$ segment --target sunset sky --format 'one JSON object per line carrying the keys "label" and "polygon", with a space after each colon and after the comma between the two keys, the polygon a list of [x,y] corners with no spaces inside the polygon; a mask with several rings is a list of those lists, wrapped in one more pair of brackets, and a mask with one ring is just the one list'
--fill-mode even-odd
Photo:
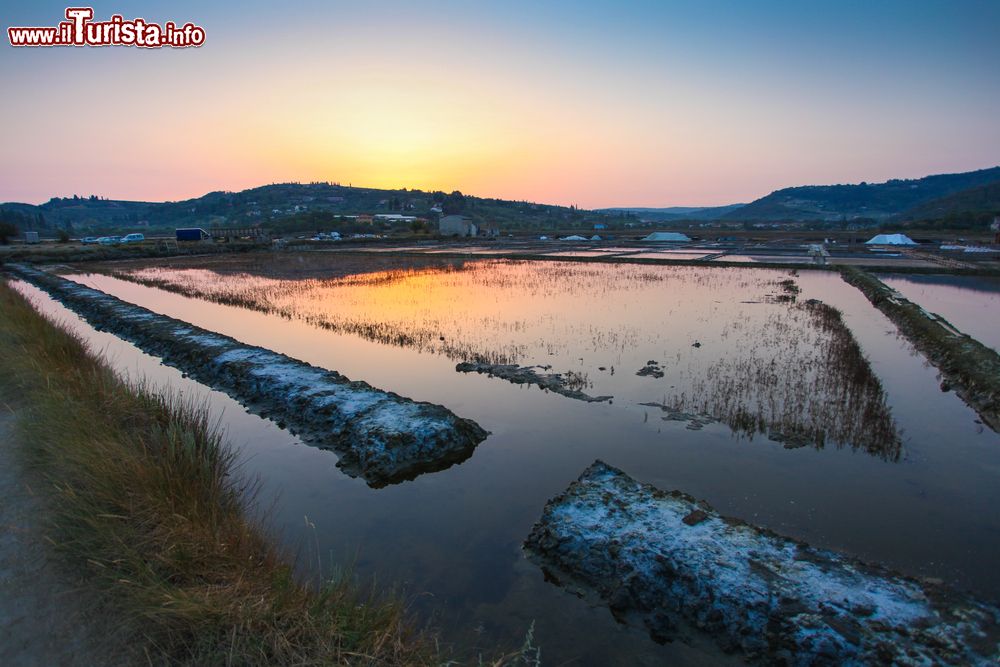
{"label": "sunset sky", "polygon": [[158,23],[191,21],[206,28],[207,43],[198,49],[76,48],[11,48],[5,32],[9,25],[53,26],[63,18],[65,2],[0,2],[4,33],[0,56],[3,103],[0,107],[0,201],[42,202],[53,196],[96,194],[115,199],[174,200],[282,181],[333,181],[373,187],[416,187],[589,207],[709,205],[748,201],[788,185],[868,181],[977,169],[1000,164],[1000,1],[809,1],[571,2],[237,2],[96,2],[99,21],[117,13]]}

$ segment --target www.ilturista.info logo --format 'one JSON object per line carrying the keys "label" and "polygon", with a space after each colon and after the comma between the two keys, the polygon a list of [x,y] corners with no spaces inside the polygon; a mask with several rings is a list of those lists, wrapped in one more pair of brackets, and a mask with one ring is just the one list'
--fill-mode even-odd
{"label": "www.ilturista.info logo", "polygon": [[113,15],[109,21],[92,21],[95,12],[89,7],[70,7],[65,10],[66,21],[61,21],[56,27],[9,27],[7,31],[10,44],[15,47],[92,46],[132,46],[146,48],[170,47],[175,48],[198,47],[204,44],[206,36],[205,29],[190,22],[180,26],[171,21],[161,25],[138,18],[126,20],[120,15]]}

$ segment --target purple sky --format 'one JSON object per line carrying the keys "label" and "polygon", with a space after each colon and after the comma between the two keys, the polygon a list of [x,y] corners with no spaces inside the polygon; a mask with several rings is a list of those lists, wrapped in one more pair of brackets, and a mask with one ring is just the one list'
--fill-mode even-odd
{"label": "purple sky", "polygon": [[[195,22],[207,29],[207,43],[199,49],[72,48],[0,49],[0,72],[3,82],[0,201],[42,202],[52,196],[99,194],[108,198],[174,200],[279,181],[331,181],[378,187],[416,187],[592,207],[710,205],[752,200],[782,186],[867,181],[977,169],[1000,164],[1000,38],[1000,1],[772,2],[514,2],[497,3],[333,2],[268,3],[118,2],[95,5],[98,20],[116,13],[157,22]],[[4,25],[56,25],[66,5],[44,1],[4,5]]]}

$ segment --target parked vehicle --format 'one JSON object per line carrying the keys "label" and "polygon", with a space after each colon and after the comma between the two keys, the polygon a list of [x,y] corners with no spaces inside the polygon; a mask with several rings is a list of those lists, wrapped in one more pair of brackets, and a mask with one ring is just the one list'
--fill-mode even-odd
{"label": "parked vehicle", "polygon": [[81,239],[81,243],[86,245],[89,244],[94,244],[98,243],[98,238],[96,237],[92,237],[88,236]]}
{"label": "parked vehicle", "polygon": [[121,238],[117,236],[109,236],[105,237],[100,237],[96,242],[102,245],[116,245],[121,242]]}
{"label": "parked vehicle", "polygon": [[140,242],[146,239],[142,233],[130,233],[122,238],[121,241],[123,243],[131,243]]}

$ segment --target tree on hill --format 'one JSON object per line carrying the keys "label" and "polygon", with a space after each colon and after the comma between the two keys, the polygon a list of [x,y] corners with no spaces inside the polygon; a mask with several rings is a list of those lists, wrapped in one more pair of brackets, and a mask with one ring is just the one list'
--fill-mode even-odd
{"label": "tree on hill", "polygon": [[44,225],[44,219],[41,214],[35,215],[5,208],[0,208],[0,224],[6,233],[3,239],[2,243],[7,245],[10,237],[17,235],[19,230],[28,230],[37,228],[37,226]]}
{"label": "tree on hill", "polygon": [[16,236],[18,232],[18,228],[12,223],[4,221],[0,221],[0,244],[4,245],[8,245],[10,241],[10,238]]}
{"label": "tree on hill", "polygon": [[445,197],[442,206],[442,210],[445,215],[461,214],[466,209],[466,197],[459,191],[455,191]]}

